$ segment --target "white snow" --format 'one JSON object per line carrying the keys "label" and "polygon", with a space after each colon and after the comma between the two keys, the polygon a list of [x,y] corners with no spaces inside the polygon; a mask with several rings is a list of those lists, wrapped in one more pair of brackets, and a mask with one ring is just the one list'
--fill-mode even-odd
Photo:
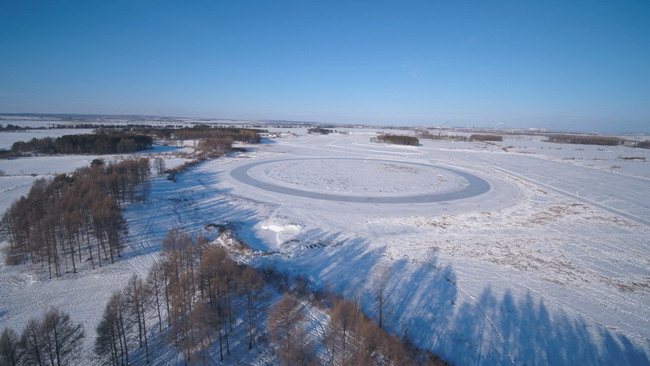
{"label": "white snow", "polygon": [[[131,249],[114,265],[46,281],[41,272],[24,267],[0,267],[0,327],[10,325],[18,328],[50,304],[57,304],[83,322],[91,335],[111,290],[121,287],[131,273],[145,273],[156,257],[166,231],[174,227],[214,237],[209,224],[232,224],[239,237],[260,253],[242,259],[254,265],[272,264],[306,276],[359,302],[370,316],[377,316],[372,295],[382,268],[389,268],[389,294],[385,320],[387,328],[457,364],[606,364],[629,365],[649,364],[650,337],[650,161],[626,160],[621,157],[649,157],[646,149],[551,144],[529,136],[508,137],[496,144],[421,140],[421,146],[407,147],[368,142],[378,131],[350,129],[349,134],[305,135],[302,130],[269,144],[257,145],[250,152],[208,161],[180,175],[177,184],[161,177],[153,179],[151,196],[147,203],[129,206],[126,212],[131,232]],[[279,193],[240,182],[229,174],[235,168],[254,162],[269,162],[250,169],[250,175],[261,181],[316,193],[329,192],[346,195],[405,196],[424,193],[451,192],[464,188],[465,180],[453,172],[434,168],[446,167],[478,176],[490,183],[490,191],[478,196],[446,202],[377,204],[324,200]],[[0,178],[4,196],[26,191],[28,180]],[[91,352],[92,339],[87,340],[87,351]]]}

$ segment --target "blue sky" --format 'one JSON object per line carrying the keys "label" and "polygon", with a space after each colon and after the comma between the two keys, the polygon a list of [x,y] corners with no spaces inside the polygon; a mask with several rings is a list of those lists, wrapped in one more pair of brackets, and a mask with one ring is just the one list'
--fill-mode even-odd
{"label": "blue sky", "polygon": [[650,132],[650,1],[308,1],[210,1],[80,0],[32,1],[0,0],[0,112],[140,114],[220,118],[305,120],[352,123],[467,126],[537,127],[555,129],[599,131]]}

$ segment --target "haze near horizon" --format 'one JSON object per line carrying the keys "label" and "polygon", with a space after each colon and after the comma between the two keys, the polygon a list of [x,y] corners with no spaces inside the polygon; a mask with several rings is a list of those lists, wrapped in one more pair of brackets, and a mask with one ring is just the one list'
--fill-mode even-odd
{"label": "haze near horizon", "polygon": [[216,118],[305,120],[341,123],[536,128],[613,132],[650,132],[650,24],[650,3],[642,1],[608,2],[592,1],[558,2],[447,2],[411,1],[396,3],[380,1],[367,2],[257,1],[244,2],[94,1],[35,1],[0,3],[0,113],[30,112],[41,113],[139,114]]}

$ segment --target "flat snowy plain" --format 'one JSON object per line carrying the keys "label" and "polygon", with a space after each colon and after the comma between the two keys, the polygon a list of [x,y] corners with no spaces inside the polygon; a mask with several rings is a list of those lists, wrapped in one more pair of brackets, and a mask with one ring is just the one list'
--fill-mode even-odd
{"label": "flat snowy plain", "polygon": [[[327,287],[359,302],[370,316],[378,316],[372,296],[382,277],[389,285],[385,323],[387,328],[457,364],[592,364],[643,365],[650,361],[650,153],[641,149],[545,143],[535,136],[506,137],[498,144],[421,140],[421,146],[407,147],[369,142],[377,131],[351,129],[349,134],[309,135],[298,129],[290,131],[297,134],[254,146],[248,152],[208,161],[182,174],[176,184],[161,177],[152,179],[150,199],[145,203],[128,206],[126,213],[131,232],[130,247],[123,260],[113,265],[49,280],[37,268],[0,266],[0,327],[9,325],[18,329],[50,305],[59,305],[85,324],[87,354],[92,350],[94,330],[111,290],[121,288],[132,273],[144,275],[157,257],[161,240],[170,228],[179,227],[196,234],[217,236],[212,224],[229,224],[256,252],[239,258],[256,266],[272,264],[310,278],[316,285]],[[488,183],[489,190],[473,194],[454,195],[452,199],[414,203],[411,197],[453,194],[472,187],[470,175]],[[27,189],[3,188],[2,203],[10,202]],[[390,196],[390,202],[375,201]],[[646,161],[624,157],[646,157]],[[363,203],[359,198],[376,198]],[[21,159],[27,166],[32,159]]]}

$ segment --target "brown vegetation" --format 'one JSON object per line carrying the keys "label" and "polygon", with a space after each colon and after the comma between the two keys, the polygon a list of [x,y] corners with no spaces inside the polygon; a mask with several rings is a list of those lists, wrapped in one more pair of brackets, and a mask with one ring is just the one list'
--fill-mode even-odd
{"label": "brown vegetation", "polygon": [[309,128],[308,131],[309,134],[321,134],[326,135],[334,132],[334,130],[323,128],[319,128],[315,127],[313,128]]}
{"label": "brown vegetation", "polygon": [[435,134],[431,134],[427,132],[426,132],[419,135],[419,138],[423,139],[440,140],[458,141],[462,141],[463,142],[468,140],[469,139],[465,136],[460,135],[442,134],[443,133]]}
{"label": "brown vegetation", "polygon": [[102,260],[113,262],[120,256],[127,227],[120,208],[120,204],[146,199],[146,181],[150,173],[148,158],[126,160],[118,163],[103,164],[99,159],[92,162],[91,167],[81,168],[70,174],[58,175],[51,180],[40,179],[35,182],[27,196],[23,196],[12,204],[2,217],[2,224],[8,233],[10,245],[6,250],[5,263],[12,265],[27,262],[47,264],[50,278],[62,275],[62,270],[76,272],[78,263],[88,259],[94,269],[95,264],[102,265]]}
{"label": "brown vegetation", "polygon": [[27,153],[52,154],[103,154],[126,153],[142,150],[149,148],[153,142],[151,137],[148,136],[122,132],[105,132],[101,131],[96,134],[64,135],[55,139],[48,137],[37,139],[35,138],[29,141],[24,142],[20,141],[13,144],[11,150],[16,155]]}
{"label": "brown vegetation", "polygon": [[260,143],[260,138],[259,133],[263,130],[242,128],[230,128],[212,127],[205,125],[196,125],[198,126],[180,128],[176,129],[172,128],[139,128],[134,130],[136,133],[154,136],[161,139],[172,140],[190,140],[219,139],[229,138],[233,141],[239,141],[249,143]]}
{"label": "brown vegetation", "polygon": [[[218,348],[219,361],[237,362],[231,356],[232,347],[238,345],[240,353],[243,346],[251,350],[262,336],[268,335],[283,365],[314,365],[318,364],[347,365],[446,365],[443,361],[432,354],[403,343],[400,339],[387,333],[362,313],[357,305],[331,294],[310,290],[307,279],[291,279],[287,274],[270,269],[259,272],[252,267],[234,262],[222,246],[208,243],[203,236],[193,239],[186,233],[175,229],[169,232],[163,243],[162,259],[152,267],[145,282],[133,276],[122,291],[117,291],[106,306],[103,317],[97,329],[95,352],[105,364],[117,365],[128,364],[135,347],[141,348],[149,361],[147,333],[154,327],[166,334],[166,341],[182,353],[187,363],[207,364],[212,360],[209,356],[210,349]],[[323,324],[324,334],[320,337],[308,333],[306,313],[308,307],[318,308],[329,315],[329,321]],[[144,317],[146,313],[158,318],[158,325],[147,329]],[[280,292],[279,300],[270,301],[271,287]],[[317,349],[326,349],[326,356],[317,353]],[[266,313],[266,327],[261,327]]]}
{"label": "brown vegetation", "polygon": [[617,137],[599,136],[571,135],[563,134],[557,134],[553,135],[548,135],[548,139],[547,142],[559,143],[582,144],[595,145],[616,146],[624,144],[625,140]]}
{"label": "brown vegetation", "polygon": [[470,140],[477,141],[494,141],[498,142],[503,141],[503,137],[499,135],[483,134],[473,134],[470,136]]}
{"label": "brown vegetation", "polygon": [[73,323],[69,314],[63,312],[56,308],[51,308],[43,315],[42,319],[31,319],[24,328],[20,338],[12,328],[5,328],[0,336],[0,364],[10,366],[26,365],[55,366],[63,366],[73,364],[80,351],[85,334],[82,325]]}
{"label": "brown vegetation", "polygon": [[381,135],[378,135],[374,140],[378,142],[406,145],[415,146],[419,144],[419,139],[415,137],[411,136],[401,135],[394,135],[385,134]]}

